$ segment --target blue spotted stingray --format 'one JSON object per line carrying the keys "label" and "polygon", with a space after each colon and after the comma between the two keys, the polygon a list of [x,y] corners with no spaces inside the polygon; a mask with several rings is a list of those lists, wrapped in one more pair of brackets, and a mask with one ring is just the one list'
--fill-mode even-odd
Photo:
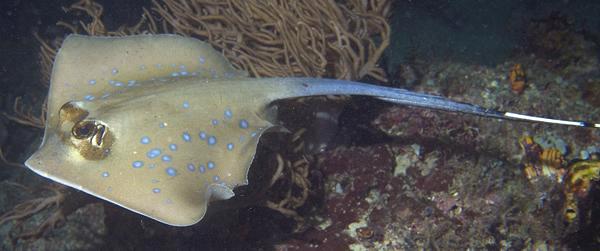
{"label": "blue spotted stingray", "polygon": [[287,98],[320,95],[364,95],[399,104],[466,113],[489,117],[525,120],[599,128],[600,124],[550,119],[492,110],[469,104],[455,102],[442,97],[349,81],[311,78],[249,78],[246,73],[237,70],[209,45],[198,40],[174,35],[144,35],[124,37],[95,37],[72,35],[66,38],[55,59],[48,99],[47,116],[44,138],[40,148],[26,161],[26,165],[36,173],[170,225],[183,226],[195,224],[203,218],[209,201],[227,199],[234,195],[232,188],[248,183],[247,176],[261,134],[277,124],[268,106],[274,101]]}

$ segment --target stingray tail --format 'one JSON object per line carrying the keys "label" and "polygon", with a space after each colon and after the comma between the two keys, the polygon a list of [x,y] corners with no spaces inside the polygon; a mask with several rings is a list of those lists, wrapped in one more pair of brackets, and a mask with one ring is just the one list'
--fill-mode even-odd
{"label": "stingray tail", "polygon": [[463,113],[476,115],[486,117],[544,123],[596,128],[600,128],[600,123],[593,123],[581,121],[576,121],[556,119],[501,111],[487,108],[471,104],[454,101],[444,97],[414,92],[403,89],[378,86],[355,82],[342,80],[307,78],[298,78],[296,83],[302,93],[297,96],[316,95],[360,95],[371,96],[381,100],[397,104]]}

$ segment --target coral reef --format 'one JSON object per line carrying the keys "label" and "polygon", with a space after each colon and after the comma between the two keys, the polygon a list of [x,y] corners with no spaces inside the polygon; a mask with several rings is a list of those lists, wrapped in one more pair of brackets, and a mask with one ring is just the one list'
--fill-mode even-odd
{"label": "coral reef", "polygon": [[[132,26],[120,26],[116,31],[109,31],[102,21],[103,9],[101,5],[91,0],[81,0],[66,10],[70,12],[83,12],[92,19],[88,22],[80,21],[79,25],[73,25],[69,22],[63,21],[57,24],[74,33],[115,36],[145,33],[176,33],[201,39],[222,50],[223,54],[237,67],[244,70],[257,77],[298,76],[329,77],[343,79],[358,79],[369,77],[382,81],[386,81],[385,73],[377,64],[389,42],[390,29],[387,20],[390,9],[390,0],[373,0],[365,1],[353,0],[340,3],[333,1],[324,1],[317,4],[310,1],[296,1],[292,2],[278,1],[210,1],[176,0],[154,1],[151,10],[143,9],[142,17],[138,23]],[[44,72],[49,73],[53,56],[61,38],[51,43],[43,43],[41,50],[41,64]]]}
{"label": "coral reef", "polygon": [[[482,191],[477,195],[486,199],[478,203],[464,199],[459,192],[456,197],[452,191],[476,188],[482,185],[485,175],[477,177],[475,172],[481,171],[482,167],[471,168],[474,173],[462,176],[461,186],[440,190],[446,193],[435,197],[441,201],[434,206],[450,216],[470,217],[468,223],[474,232],[481,234],[479,240],[489,240],[489,246],[476,246],[481,244],[461,240],[442,238],[449,235],[437,235],[441,246],[415,246],[426,248],[457,249],[450,244],[458,242],[465,243],[459,247],[488,248],[512,247],[519,249],[554,248],[572,248],[577,249],[597,247],[597,237],[598,222],[594,217],[598,211],[597,197],[590,191],[598,191],[596,159],[600,135],[598,131],[482,119],[454,114],[436,113],[421,109],[404,107],[386,107],[370,124],[393,140],[407,146],[418,144],[420,152],[446,151],[447,148],[490,157],[511,171],[497,174],[510,184],[490,193]],[[597,55],[596,45],[566,26],[563,32],[575,40],[577,44],[563,44],[578,47],[577,51],[563,50],[551,55],[534,55],[527,52],[514,56],[511,60],[492,68],[449,62],[437,62],[430,64],[412,64],[413,71],[423,76],[413,88],[417,90],[447,96],[454,99],[509,111],[542,114],[549,117],[574,118],[585,115],[591,120],[598,120],[598,108],[595,93],[599,65],[595,58],[588,55]],[[517,64],[527,65],[527,88],[523,89],[521,95],[514,95],[512,85],[510,73]],[[505,208],[490,210],[503,219],[495,223],[483,218],[484,214],[465,213],[465,209],[470,205],[492,205]],[[448,179],[456,181],[456,165],[445,164],[444,168],[429,172],[426,164],[421,169],[431,176],[450,168],[454,171],[433,179],[440,185],[448,184]],[[398,163],[417,163],[424,158],[408,157],[392,158]],[[410,165],[404,164],[390,172],[410,176]],[[517,234],[525,224],[532,226],[530,234]],[[432,222],[415,223],[430,233]],[[564,59],[563,63],[550,66],[548,62],[554,57]],[[581,58],[575,61],[567,60],[570,56],[560,53],[577,53]],[[439,154],[425,158],[439,161]],[[487,231],[478,231],[484,227],[478,224],[489,224]],[[522,139],[521,144],[516,144],[523,135],[532,135]],[[542,32],[535,35],[542,37],[550,34]],[[369,228],[378,229],[376,225],[369,223]],[[409,200],[402,200],[402,205],[410,204]],[[403,246],[399,248],[414,249],[414,246]],[[412,236],[401,241],[418,239]],[[552,17],[544,21],[552,23]],[[576,191],[581,188],[581,197]],[[432,234],[440,234],[439,229]]]}
{"label": "coral reef", "polygon": [[389,43],[389,27],[386,20],[390,6],[387,0],[358,1],[354,0],[341,3],[334,1],[322,1],[317,4],[311,1],[261,1],[257,0],[243,1],[201,1],[167,0],[162,4],[155,2],[153,9],[171,25],[175,33],[198,37],[205,39],[215,46],[222,49],[227,58],[235,65],[255,76],[306,76],[333,77],[343,79],[359,79],[368,76],[385,82],[384,72],[375,65]]}
{"label": "coral reef", "polygon": [[574,21],[568,17],[554,12],[550,16],[532,21],[529,25],[527,32],[528,50],[536,54],[544,67],[557,71],[564,75],[577,74],[593,71],[598,68],[588,67],[597,64],[598,58],[587,53],[591,50],[595,50],[597,45],[591,41],[585,38],[585,33],[575,31]]}
{"label": "coral reef", "polygon": [[534,141],[533,137],[529,136],[524,136],[518,141],[523,151],[523,158],[522,163],[524,167],[524,172],[527,179],[534,184],[543,180],[558,184],[564,195],[564,200],[562,208],[564,218],[567,222],[572,223],[581,215],[586,215],[585,210],[581,209],[577,205],[586,201],[589,192],[592,188],[592,184],[600,179],[600,163],[597,159],[583,160],[575,160],[571,164],[567,165],[563,155],[556,147],[544,148]]}
{"label": "coral reef", "polygon": [[400,142],[362,147],[342,147],[322,154],[317,168],[325,178],[324,185],[325,196],[322,212],[307,221],[316,223],[299,237],[280,245],[280,249],[286,248],[303,250],[313,248],[333,250],[350,248],[356,250],[399,250],[422,249],[445,250],[466,248],[481,249],[515,248],[520,249],[534,248],[545,240],[556,240],[565,229],[544,219],[560,217],[560,213],[548,206],[538,209],[538,192],[528,192],[526,180],[514,168],[493,156],[475,155],[470,152],[448,148],[430,148],[418,145],[405,145]]}

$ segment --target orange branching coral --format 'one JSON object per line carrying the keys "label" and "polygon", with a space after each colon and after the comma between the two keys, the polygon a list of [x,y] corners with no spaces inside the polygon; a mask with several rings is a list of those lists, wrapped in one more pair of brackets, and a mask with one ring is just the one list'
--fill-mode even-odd
{"label": "orange branching coral", "polygon": [[[389,42],[390,29],[387,18],[390,11],[390,0],[351,0],[340,2],[332,0],[321,1],[235,0],[172,0],[154,1],[151,10],[143,9],[143,15],[139,22],[132,26],[121,26],[115,31],[109,31],[101,21],[103,7],[91,0],[82,0],[65,9],[66,12],[83,12],[92,19],[87,23],[80,20],[78,25],[73,25],[69,22],[59,22],[58,25],[67,28],[70,32],[97,35],[118,36],[145,33],[176,33],[201,39],[222,50],[223,54],[237,67],[247,71],[254,77],[299,76],[326,77],[357,80],[367,76],[382,81],[386,81],[385,73],[377,64]],[[43,43],[41,51],[41,62],[48,75],[56,47]]]}
{"label": "orange branching coral", "polygon": [[[88,23],[81,20],[77,20],[78,25],[72,25],[73,22],[59,21],[56,26],[65,28],[68,32],[78,34],[84,34],[98,36],[121,36],[148,33],[168,32],[165,22],[157,23],[147,9],[142,9],[143,13],[141,18],[138,23],[132,26],[121,25],[116,31],[111,31],[106,28],[102,21],[102,16],[104,11],[103,6],[91,0],[82,0],[73,4],[67,8],[63,8],[66,13],[77,13],[82,12],[91,19]],[[47,86],[50,81],[50,77],[53,61],[57,51],[62,43],[63,38],[59,37],[51,41],[46,41],[38,36],[38,34],[34,34],[40,43],[40,48],[39,59],[44,82]]]}
{"label": "orange branching coral", "polygon": [[2,148],[0,148],[0,163],[1,163],[7,166],[20,168],[23,167],[24,167],[24,165],[20,163],[12,162],[8,160],[7,160],[5,156]]}
{"label": "orange branching coral", "polygon": [[[11,210],[0,216],[0,226],[8,222],[14,221],[15,222],[11,230],[21,232],[13,236],[13,241],[17,239],[23,239],[36,237],[41,235],[48,230],[53,228],[58,224],[64,221],[64,217],[60,208],[61,205],[65,199],[65,187],[58,184],[51,184],[46,189],[54,193],[50,196],[32,199],[17,205]],[[54,209],[53,213],[41,224],[36,229],[29,231],[21,231],[23,223],[29,218],[46,209]],[[26,187],[15,183],[14,185],[27,189]]]}
{"label": "orange branching coral", "polygon": [[[52,62],[57,52],[57,48],[60,46],[56,44],[49,44],[44,41],[37,33],[34,33],[35,38],[40,42],[39,63],[40,67],[40,71],[42,78],[41,84],[47,88],[49,87],[51,71],[52,71]],[[62,42],[62,38],[61,40],[57,40],[52,43],[58,42]]]}
{"label": "orange branching coral", "polygon": [[23,103],[22,105],[21,97],[17,97],[14,102],[13,107],[13,114],[9,114],[3,111],[3,115],[7,118],[22,125],[31,126],[36,128],[43,129],[45,125],[46,117],[46,109],[45,111],[47,99],[45,99],[41,110],[38,115],[34,114],[30,108],[24,108]]}
{"label": "orange branching coral", "polygon": [[221,49],[232,63],[256,76],[324,76],[345,79],[358,79],[369,76],[385,82],[384,71],[376,65],[384,50],[389,44],[389,26],[386,19],[390,8],[390,0],[351,0],[340,3],[332,0],[318,1],[304,1],[218,0],[164,0],[163,4],[154,1],[154,10],[170,24],[176,33],[202,38]]}
{"label": "orange branching coral", "polygon": [[148,10],[144,8],[142,9],[143,13],[141,19],[134,26],[121,25],[117,30],[111,31],[106,28],[101,19],[104,11],[103,6],[91,0],[81,0],[73,4],[68,8],[64,8],[65,12],[83,12],[91,18],[91,21],[87,23],[79,19],[79,26],[70,24],[69,22],[60,21],[56,24],[59,26],[65,27],[73,33],[83,33],[95,36],[121,36],[145,33],[157,33],[160,31],[167,32],[168,30],[165,22],[157,23]]}

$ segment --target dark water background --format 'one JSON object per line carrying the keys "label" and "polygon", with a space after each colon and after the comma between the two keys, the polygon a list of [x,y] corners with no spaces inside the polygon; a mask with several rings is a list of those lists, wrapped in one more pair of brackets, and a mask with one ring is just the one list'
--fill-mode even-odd
{"label": "dark water background", "polygon": [[[443,0],[409,1],[399,0],[393,3],[391,47],[386,52],[387,71],[394,72],[398,64],[414,57],[460,61],[491,66],[504,61],[514,50],[524,45],[524,33],[528,23],[532,20],[549,16],[552,12],[566,15],[575,23],[577,28],[592,35],[600,33],[600,1],[548,0],[508,0],[504,1],[464,0],[453,1]],[[64,18],[64,12],[60,7],[70,5],[73,1],[63,0],[50,1],[36,0],[5,0],[0,2],[0,86],[6,95],[5,88],[18,95],[23,95],[27,90],[17,86],[24,86],[23,82],[35,82],[38,42],[31,36],[34,31],[45,37],[59,36],[61,31],[55,27],[55,23]],[[115,28],[124,23],[134,24],[141,15],[141,6],[150,6],[150,1],[133,0],[123,1],[104,0],[98,2],[104,5],[105,13],[103,20],[108,28]]]}

